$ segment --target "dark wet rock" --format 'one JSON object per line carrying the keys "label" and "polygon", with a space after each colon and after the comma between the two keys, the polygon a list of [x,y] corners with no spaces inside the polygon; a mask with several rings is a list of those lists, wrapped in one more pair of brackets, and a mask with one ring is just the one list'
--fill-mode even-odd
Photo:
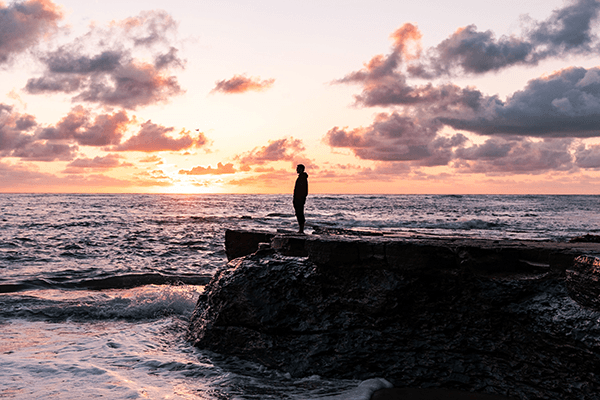
{"label": "dark wet rock", "polygon": [[511,400],[508,398],[503,396],[486,394],[481,394],[469,392],[443,389],[426,389],[404,388],[393,388],[389,389],[382,389],[375,392],[370,400]]}
{"label": "dark wet rock", "polygon": [[225,241],[226,253],[228,260],[230,260],[253,253],[258,250],[260,243],[270,243],[271,239],[276,235],[274,233],[258,231],[237,231],[228,229],[225,233]]}
{"label": "dark wet rock", "polygon": [[585,234],[587,235],[578,236],[571,239],[570,240],[571,243],[600,243],[600,235],[599,235]]}
{"label": "dark wet rock", "polygon": [[[600,399],[600,314],[597,302],[596,267],[600,262],[591,256],[573,261],[580,254],[598,254],[599,245],[585,244],[581,247],[564,243],[451,239],[323,237],[285,235],[273,238],[272,247],[232,261],[211,280],[191,319],[189,338],[196,346],[224,354],[252,360],[296,376],[319,375],[331,377],[364,379],[383,376],[397,387],[440,388],[500,395],[518,399]],[[302,257],[285,255],[294,240],[295,251],[302,247]]]}
{"label": "dark wet rock", "polygon": [[566,271],[566,283],[571,297],[581,304],[600,310],[600,259],[595,257],[585,256],[576,257],[572,268]]}

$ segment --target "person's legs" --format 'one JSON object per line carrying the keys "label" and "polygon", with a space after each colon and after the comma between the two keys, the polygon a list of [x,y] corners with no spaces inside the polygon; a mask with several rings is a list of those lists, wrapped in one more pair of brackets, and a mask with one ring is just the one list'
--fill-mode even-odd
{"label": "person's legs", "polygon": [[294,202],[294,204],[295,214],[298,222],[299,228],[298,233],[304,233],[305,218],[304,213],[304,203],[296,202]]}

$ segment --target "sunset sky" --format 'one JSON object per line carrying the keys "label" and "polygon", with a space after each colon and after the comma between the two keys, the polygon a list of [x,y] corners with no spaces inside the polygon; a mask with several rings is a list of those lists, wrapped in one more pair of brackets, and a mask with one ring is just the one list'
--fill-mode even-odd
{"label": "sunset sky", "polygon": [[483,2],[472,0],[376,0],[368,1],[342,0],[202,0],[196,1],[32,0],[0,3],[0,192],[117,193],[289,193],[293,187],[296,163],[306,164],[311,193],[433,193],[600,194],[600,2],[593,0],[503,0]]}

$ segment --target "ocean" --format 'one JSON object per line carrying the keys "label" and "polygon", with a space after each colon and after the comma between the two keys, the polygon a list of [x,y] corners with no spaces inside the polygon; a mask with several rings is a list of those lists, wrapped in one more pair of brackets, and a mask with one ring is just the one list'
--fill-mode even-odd
{"label": "ocean", "polygon": [[[290,195],[278,195],[0,194],[0,399],[79,399],[87,397],[114,399],[288,399],[299,400],[351,398],[360,382],[313,376],[298,379],[260,365],[194,348],[185,339],[188,321],[199,295],[214,272],[225,265],[224,236],[226,229],[253,229],[288,232],[297,230]],[[574,236],[600,233],[600,196],[484,195],[309,195],[306,207],[308,235],[314,226],[377,231],[403,234],[566,241]]]}

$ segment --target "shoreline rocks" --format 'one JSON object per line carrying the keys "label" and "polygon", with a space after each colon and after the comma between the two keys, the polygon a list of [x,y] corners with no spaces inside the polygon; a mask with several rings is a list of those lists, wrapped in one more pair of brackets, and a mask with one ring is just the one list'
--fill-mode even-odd
{"label": "shoreline rocks", "polygon": [[192,317],[188,339],[198,347],[251,360],[296,376],[319,375],[331,377],[362,379],[383,377],[398,387],[439,388],[501,395],[517,399],[599,399],[600,393],[600,316],[596,278],[600,245],[592,243],[566,243],[507,241],[487,241],[478,239],[273,235],[270,249],[266,246],[250,255],[233,259],[212,278]]}

